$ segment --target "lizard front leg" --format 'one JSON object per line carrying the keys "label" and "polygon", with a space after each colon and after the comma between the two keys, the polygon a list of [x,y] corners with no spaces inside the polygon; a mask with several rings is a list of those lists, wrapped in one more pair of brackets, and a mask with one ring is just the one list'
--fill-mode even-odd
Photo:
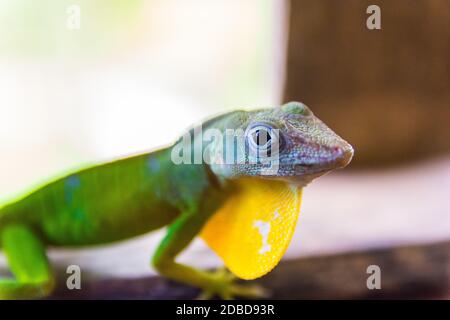
{"label": "lizard front leg", "polygon": [[235,278],[228,273],[222,272],[208,272],[196,269],[176,262],[175,259],[178,254],[189,245],[192,240],[201,230],[210,215],[199,212],[186,212],[173,222],[169,228],[165,237],[160,244],[152,260],[152,264],[159,273],[170,279],[194,286],[202,289],[203,293],[201,297],[210,297],[217,295],[224,299],[230,299],[235,296],[250,297],[257,298],[265,295],[265,291],[260,287],[253,285],[241,285],[235,283]]}
{"label": "lizard front leg", "polygon": [[14,278],[0,278],[0,299],[20,299],[41,298],[47,296],[52,290],[54,286],[54,280],[46,254],[45,249],[40,240],[32,231],[28,226],[15,224],[3,227],[0,233],[2,248],[6,256]]}

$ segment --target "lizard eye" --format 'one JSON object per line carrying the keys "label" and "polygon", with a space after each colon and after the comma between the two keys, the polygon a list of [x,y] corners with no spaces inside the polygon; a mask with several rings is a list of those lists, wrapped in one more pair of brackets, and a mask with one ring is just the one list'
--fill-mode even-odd
{"label": "lizard eye", "polygon": [[266,124],[257,124],[250,126],[247,130],[246,137],[249,145],[252,150],[260,153],[264,153],[269,157],[278,151],[278,148],[280,144],[278,130],[273,128]]}
{"label": "lizard eye", "polygon": [[271,136],[269,132],[264,128],[256,128],[256,129],[252,131],[251,136],[253,143],[259,147],[263,147],[271,143]]}

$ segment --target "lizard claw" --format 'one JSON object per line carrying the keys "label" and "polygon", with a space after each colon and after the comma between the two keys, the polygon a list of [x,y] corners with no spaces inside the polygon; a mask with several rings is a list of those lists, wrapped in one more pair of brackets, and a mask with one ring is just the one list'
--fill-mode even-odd
{"label": "lizard claw", "polygon": [[201,300],[210,299],[217,296],[224,300],[230,300],[236,297],[249,298],[251,299],[266,298],[269,296],[269,291],[262,287],[258,285],[254,284],[240,284],[236,283],[237,279],[234,275],[224,268],[221,268],[212,274],[213,278],[215,278],[211,287],[203,291],[197,298]]}
{"label": "lizard claw", "polygon": [[244,285],[234,284],[235,285],[231,286],[230,291],[232,295],[237,296],[256,299],[267,298],[271,295],[270,294],[269,290],[259,285],[255,284]]}

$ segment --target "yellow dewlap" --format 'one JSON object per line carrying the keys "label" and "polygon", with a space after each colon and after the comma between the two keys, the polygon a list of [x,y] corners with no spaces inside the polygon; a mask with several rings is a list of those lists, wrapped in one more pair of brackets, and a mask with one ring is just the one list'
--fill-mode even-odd
{"label": "yellow dewlap", "polygon": [[244,179],[238,182],[241,191],[232,197],[215,213],[202,230],[201,236],[206,242],[222,259],[229,270],[242,279],[251,280],[262,276],[271,271],[279,262],[287,249],[295,229],[300,209],[302,190],[283,182],[258,179]]}

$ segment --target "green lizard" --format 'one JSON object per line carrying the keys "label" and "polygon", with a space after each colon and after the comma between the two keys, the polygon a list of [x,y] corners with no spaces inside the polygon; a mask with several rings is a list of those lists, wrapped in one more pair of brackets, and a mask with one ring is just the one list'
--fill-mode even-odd
{"label": "green lizard", "polygon": [[[0,278],[0,298],[36,298],[48,296],[56,285],[46,253],[46,247],[69,247],[102,244],[127,239],[168,225],[167,232],[150,262],[158,272],[168,278],[197,287],[212,295],[228,298],[235,296],[254,296],[262,293],[255,288],[236,283],[228,273],[206,272],[176,262],[176,257],[202,229],[215,212],[223,206],[227,199],[240,190],[236,182],[246,180],[293,184],[301,188],[315,178],[331,170],[347,166],[353,155],[353,148],[324,124],[302,103],[290,102],[280,107],[247,111],[234,111],[207,121],[201,126],[204,133],[211,129],[226,136],[229,129],[242,133],[244,149],[237,143],[226,144],[223,139],[204,139],[199,143],[194,142],[185,150],[186,135],[177,143],[163,149],[102,164],[82,170],[48,183],[25,196],[0,208],[0,246],[7,259],[14,278]],[[267,163],[261,160],[277,158],[276,170],[267,171]],[[199,131],[194,128],[188,132],[195,139]],[[180,150],[184,150],[183,156],[186,161],[179,163]],[[202,161],[198,161],[197,154],[202,155]],[[230,154],[233,161],[227,161]]]}

